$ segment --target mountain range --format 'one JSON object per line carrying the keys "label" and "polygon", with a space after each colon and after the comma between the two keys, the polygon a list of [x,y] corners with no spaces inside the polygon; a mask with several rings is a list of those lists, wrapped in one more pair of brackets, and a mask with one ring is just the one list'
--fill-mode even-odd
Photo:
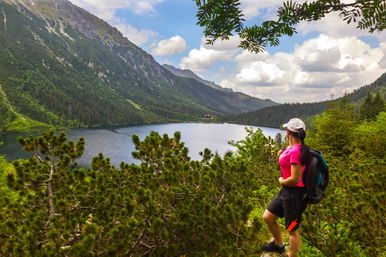
{"label": "mountain range", "polygon": [[233,90],[229,88],[224,88],[212,81],[209,81],[202,78],[196,74],[192,71],[187,69],[179,69],[174,67],[174,66],[166,64],[164,64],[163,67],[164,67],[174,74],[174,75],[187,78],[191,78],[196,80],[206,85],[219,90],[227,92],[233,92]]}
{"label": "mountain range", "polygon": [[131,42],[116,29],[97,17],[65,0],[0,0],[0,132],[14,131],[25,129],[40,129],[52,125],[65,127],[72,126],[129,125],[150,123],[200,120],[205,114],[214,117],[251,111],[277,104],[267,99],[260,99],[226,89],[200,78],[192,73],[186,77],[186,71],[178,73],[167,66],[163,66],[156,62],[153,57]]}

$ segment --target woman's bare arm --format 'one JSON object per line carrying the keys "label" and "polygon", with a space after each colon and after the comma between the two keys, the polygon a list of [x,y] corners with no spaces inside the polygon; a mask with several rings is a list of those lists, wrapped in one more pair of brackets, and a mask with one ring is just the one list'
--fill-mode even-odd
{"label": "woman's bare arm", "polygon": [[291,186],[295,185],[300,182],[302,172],[302,168],[300,164],[293,163],[292,165],[291,163],[291,176],[285,179],[284,180],[281,176],[279,179],[279,183],[283,186]]}

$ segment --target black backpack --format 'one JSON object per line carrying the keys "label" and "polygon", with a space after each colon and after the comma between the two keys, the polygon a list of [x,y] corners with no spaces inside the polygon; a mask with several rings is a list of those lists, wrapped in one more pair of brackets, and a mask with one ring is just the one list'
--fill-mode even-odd
{"label": "black backpack", "polygon": [[315,204],[320,202],[325,196],[324,192],[328,184],[329,178],[329,173],[327,164],[322,155],[320,151],[310,149],[307,157],[306,166],[303,177],[303,183],[305,184],[306,192],[304,196],[305,202],[309,204]]}

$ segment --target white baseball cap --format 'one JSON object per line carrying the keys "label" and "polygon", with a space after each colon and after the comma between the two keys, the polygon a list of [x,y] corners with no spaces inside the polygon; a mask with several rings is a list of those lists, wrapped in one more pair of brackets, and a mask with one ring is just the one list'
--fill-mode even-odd
{"label": "white baseball cap", "polygon": [[283,124],[283,127],[288,129],[289,130],[293,132],[299,132],[299,129],[303,129],[305,132],[306,128],[306,127],[303,121],[297,118],[292,118],[294,119],[290,119],[287,123]]}

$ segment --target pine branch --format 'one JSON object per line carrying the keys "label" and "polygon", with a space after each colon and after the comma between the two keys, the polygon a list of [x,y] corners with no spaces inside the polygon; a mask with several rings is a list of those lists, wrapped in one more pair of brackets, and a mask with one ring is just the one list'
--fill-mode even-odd
{"label": "pine branch", "polygon": [[144,227],[140,233],[137,240],[136,241],[133,245],[131,250],[126,254],[132,256],[132,254],[131,254],[141,241],[145,233],[148,228],[149,224],[148,217],[149,219],[149,215],[145,220],[146,222]]}

